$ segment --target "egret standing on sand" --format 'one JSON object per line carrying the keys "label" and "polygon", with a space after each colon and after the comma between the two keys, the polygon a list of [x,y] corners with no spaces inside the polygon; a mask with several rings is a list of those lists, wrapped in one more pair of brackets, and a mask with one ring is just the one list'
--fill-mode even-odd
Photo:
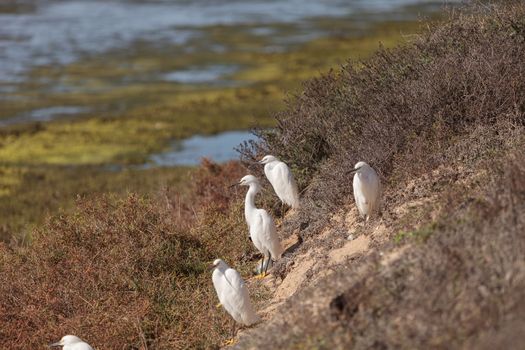
{"label": "egret standing on sand", "polygon": [[93,348],[88,344],[81,339],[73,335],[67,335],[63,337],[62,337],[60,341],[49,345],[51,347],[63,347],[63,350],[93,350]]}
{"label": "egret standing on sand", "polygon": [[[260,320],[253,307],[250,300],[249,293],[239,273],[235,270],[231,268],[221,259],[216,259],[211,266],[214,270],[212,276],[213,284],[220,302],[220,303],[233,318],[237,322],[249,326],[256,323]],[[235,335],[235,322],[232,331],[232,338],[228,343],[233,343],[233,339]]]}
{"label": "egret standing on sand", "polygon": [[365,162],[359,161],[354,167],[351,173],[355,173],[353,180],[353,188],[355,201],[361,217],[364,217],[368,221],[373,212],[378,209],[379,201],[380,181],[376,171]]}
{"label": "egret standing on sand", "polygon": [[260,164],[264,164],[264,171],[267,178],[271,184],[275,192],[281,201],[295,209],[299,209],[299,197],[297,185],[292,173],[287,165],[274,156],[271,155],[267,155],[259,161]]}
{"label": "egret standing on sand", "polygon": [[[272,257],[276,260],[280,258],[283,252],[281,244],[276,232],[276,227],[273,219],[266,210],[255,208],[255,197],[260,189],[260,184],[257,178],[252,175],[247,175],[240,180],[239,185],[250,186],[246,195],[245,202],[245,218],[249,228],[250,237],[253,243],[263,256],[261,272],[260,277],[265,277],[267,271]],[[266,258],[266,266],[264,263]]]}

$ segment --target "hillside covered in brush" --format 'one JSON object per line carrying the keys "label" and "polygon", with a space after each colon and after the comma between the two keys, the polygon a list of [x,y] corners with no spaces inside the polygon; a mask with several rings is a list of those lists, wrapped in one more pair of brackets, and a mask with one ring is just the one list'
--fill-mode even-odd
{"label": "hillside covered in brush", "polygon": [[[288,98],[287,107],[277,115],[278,128],[260,132],[261,142],[241,147],[241,162],[218,165],[206,162],[191,175],[191,184],[181,194],[165,189],[146,197],[132,195],[122,201],[108,197],[78,201],[75,213],[54,216],[35,232],[30,246],[0,245],[0,349],[37,349],[65,334],[77,334],[98,349],[216,349],[229,337],[230,316],[214,307],[217,302],[206,265],[219,256],[242,274],[263,323],[239,332],[237,349],[379,349],[418,348],[519,349],[524,340],[525,308],[525,4],[515,1],[486,6],[468,7],[394,50],[381,50],[367,61],[353,61],[319,78],[305,82],[303,92]],[[258,257],[248,238],[242,211],[244,191],[228,187],[248,172],[264,178],[258,159],[265,154],[274,154],[291,166],[302,193],[301,210],[281,214],[272,191],[264,191],[257,204],[280,218],[278,232],[287,252],[264,280],[251,279]],[[353,201],[350,169],[363,159],[378,171],[382,182],[381,213],[365,223],[358,215]]]}
{"label": "hillside covered in brush", "polygon": [[[306,83],[304,92],[288,100],[288,109],[278,116],[279,126],[276,132],[261,135],[266,140],[251,153],[246,149],[244,155],[248,163],[258,154],[271,153],[294,165],[304,190],[302,212],[285,219],[282,236],[298,235],[302,245],[275,268],[281,282],[276,283],[273,304],[265,310],[272,315],[269,322],[242,338],[241,348],[391,349],[424,348],[518,349],[522,347],[525,308],[525,5],[521,2],[503,2],[498,5],[480,5],[452,14],[447,22],[433,27],[412,42],[393,50],[383,50],[366,62],[350,62],[340,70]],[[360,160],[365,160],[380,173],[383,189],[381,215],[367,224],[357,217],[348,171]]]}

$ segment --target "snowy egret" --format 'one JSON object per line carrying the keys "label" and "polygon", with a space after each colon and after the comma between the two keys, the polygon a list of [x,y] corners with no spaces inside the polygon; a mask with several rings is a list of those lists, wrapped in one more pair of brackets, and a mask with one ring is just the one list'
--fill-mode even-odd
{"label": "snowy egret", "polygon": [[378,209],[379,201],[380,181],[376,171],[365,162],[359,161],[351,172],[354,173],[353,184],[353,188],[355,201],[360,214],[363,217],[368,221],[373,212]]}
{"label": "snowy egret", "polygon": [[267,178],[271,184],[275,192],[281,201],[295,209],[299,208],[299,197],[297,185],[292,173],[287,165],[274,156],[270,155],[267,155],[259,161],[260,164],[264,164],[264,171]]}
{"label": "snowy egret", "polygon": [[[260,320],[251,303],[248,290],[243,281],[239,273],[235,270],[231,268],[221,259],[216,259],[210,267],[214,270],[212,274],[212,281],[221,305],[223,306],[236,322],[249,326],[256,323]],[[235,335],[235,321],[232,330],[232,338],[228,343],[233,343],[233,339]]]}
{"label": "snowy egret", "polygon": [[63,337],[62,337],[60,341],[49,345],[51,347],[58,347],[62,346],[64,350],[93,350],[93,348],[88,344],[81,339],[73,335],[67,335]]}
{"label": "snowy egret", "polygon": [[[283,250],[281,244],[276,232],[276,227],[273,219],[267,211],[263,209],[259,209],[255,207],[255,197],[261,187],[257,178],[252,175],[247,175],[240,180],[239,185],[249,186],[245,201],[245,218],[249,228],[250,237],[253,243],[263,256],[262,267],[260,277],[265,277],[267,271],[272,258],[276,260],[281,258]],[[266,258],[266,265],[263,264]]]}

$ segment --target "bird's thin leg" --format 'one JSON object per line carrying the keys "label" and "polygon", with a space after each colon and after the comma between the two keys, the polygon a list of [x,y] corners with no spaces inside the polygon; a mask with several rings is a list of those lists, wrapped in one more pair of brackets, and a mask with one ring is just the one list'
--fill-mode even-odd
{"label": "bird's thin leg", "polygon": [[[266,259],[266,255],[264,254],[263,253],[263,258],[261,266],[261,270],[260,274],[257,275],[256,278],[264,278],[266,276],[266,272],[269,261],[269,259]],[[266,261],[266,266],[265,263],[265,259]]]}
{"label": "bird's thin leg", "polygon": [[265,256],[263,253],[261,261],[260,268],[258,275],[259,277],[263,274],[264,266]]}
{"label": "bird's thin leg", "polygon": [[269,255],[266,266],[264,271],[264,275],[268,274],[267,273],[268,268],[271,261],[271,254],[269,251],[268,255]]}
{"label": "bird's thin leg", "polygon": [[224,346],[229,346],[235,344],[235,331],[236,325],[235,320],[231,320],[233,321],[232,328],[231,338],[225,342]]}
{"label": "bird's thin leg", "polygon": [[263,274],[264,266],[265,256],[263,253],[260,263],[258,263],[257,268],[257,273],[255,277],[256,278],[260,278],[264,277]]}
{"label": "bird's thin leg", "polygon": [[261,271],[260,278],[264,278],[266,275],[265,261],[266,259],[266,264],[268,263],[268,259],[265,254],[264,256],[263,254],[263,262],[261,267]]}

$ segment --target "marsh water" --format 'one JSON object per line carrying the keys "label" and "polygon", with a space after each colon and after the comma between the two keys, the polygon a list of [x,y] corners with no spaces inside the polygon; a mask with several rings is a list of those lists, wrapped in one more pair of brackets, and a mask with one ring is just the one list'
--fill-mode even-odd
{"label": "marsh water", "polygon": [[[351,1],[337,0],[320,1],[312,0],[267,0],[263,1],[209,0],[172,0],[145,1],[127,0],[32,0],[14,2],[18,5],[0,5],[5,10],[0,15],[0,79],[4,82],[16,82],[24,80],[24,75],[32,66],[70,63],[85,55],[96,55],[107,51],[125,47],[137,41],[151,42],[160,45],[185,45],[191,38],[202,35],[200,28],[215,25],[261,25],[254,30],[261,35],[273,35],[271,25],[278,23],[292,23],[303,28],[303,33],[312,35],[310,22],[317,17],[353,17],[357,21],[361,15],[366,14],[369,21],[373,16],[388,17],[399,15],[404,5],[425,4],[433,7],[443,4],[439,1],[409,0],[355,0]],[[294,41],[303,39],[308,41],[308,37],[295,36],[287,39]],[[276,42],[283,39],[276,36]]]}
{"label": "marsh water", "polygon": [[257,140],[256,136],[250,132],[244,131],[229,131],[210,136],[196,135],[181,141],[175,141],[167,151],[152,155],[147,163],[146,167],[162,167],[178,165],[187,166],[198,165],[202,158],[212,159],[217,162],[225,162],[232,159],[235,159],[238,155],[236,148],[244,142],[253,141]]}
{"label": "marsh water", "polygon": [[[326,0],[270,0],[264,1],[212,0],[155,0],[151,1],[129,0],[18,0],[0,4],[0,102],[4,108],[0,113],[0,127],[33,122],[46,123],[58,118],[78,118],[88,113],[122,113],[135,102],[115,99],[107,102],[106,95],[118,89],[140,83],[146,95],[149,84],[173,84],[179,89],[208,89],[212,86],[225,88],[255,83],[230,78],[244,69],[242,65],[229,62],[225,58],[234,45],[225,40],[217,40],[216,32],[228,27],[235,36],[242,32],[248,36],[247,43],[261,42],[257,46],[247,45],[236,51],[283,52],[294,46],[323,36],[348,34],[348,23],[360,33],[372,22],[417,17],[437,10],[443,5],[443,1],[407,0]],[[163,155],[154,154],[151,159],[155,165],[195,164],[198,158],[212,150],[210,156],[222,161],[235,156],[231,142],[240,142],[250,134],[245,132],[207,137],[196,136],[183,141],[174,141],[178,148]],[[95,77],[82,70],[94,61],[114,61],[111,69]],[[147,57],[139,61],[136,57],[164,55],[166,64],[153,67]],[[201,54],[208,59],[190,60],[174,64],[181,56]],[[85,102],[93,96],[101,96],[97,101]],[[214,53],[221,55],[221,61],[214,61]],[[78,80],[72,72],[84,74]],[[329,25],[331,19],[338,19]]]}

